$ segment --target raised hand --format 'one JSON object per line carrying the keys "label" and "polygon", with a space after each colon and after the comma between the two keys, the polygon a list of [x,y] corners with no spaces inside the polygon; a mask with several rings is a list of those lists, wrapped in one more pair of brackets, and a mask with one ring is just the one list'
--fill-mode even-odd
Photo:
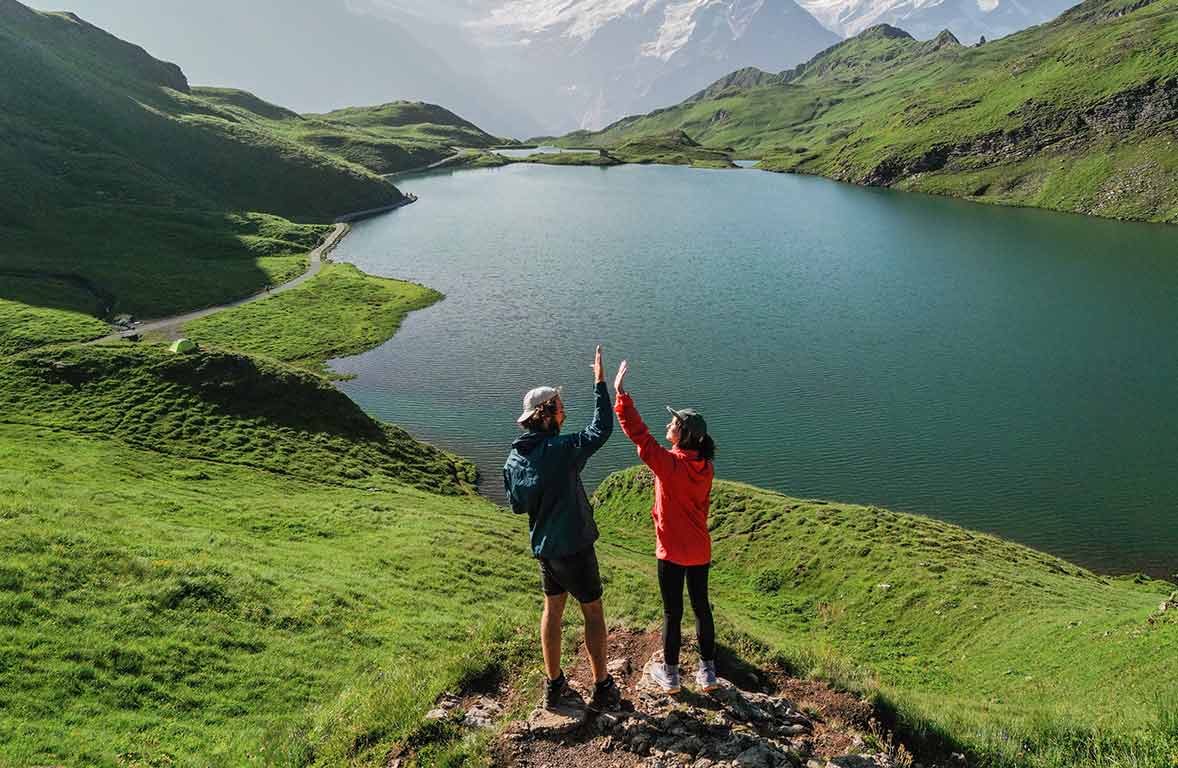
{"label": "raised hand", "polygon": [[595,378],[595,383],[604,383],[605,379],[603,362],[602,361],[602,346],[597,344],[595,358],[593,365],[593,369]]}
{"label": "raised hand", "polygon": [[614,386],[616,393],[624,393],[624,379],[628,371],[628,361],[623,360],[620,365],[614,381]]}

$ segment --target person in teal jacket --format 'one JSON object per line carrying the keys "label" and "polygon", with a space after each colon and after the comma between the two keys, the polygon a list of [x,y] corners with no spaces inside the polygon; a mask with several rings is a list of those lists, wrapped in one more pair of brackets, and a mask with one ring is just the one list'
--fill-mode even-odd
{"label": "person in teal jacket", "polygon": [[539,562],[545,600],[541,624],[541,643],[548,683],[545,690],[544,707],[554,709],[569,691],[561,666],[561,622],[569,593],[580,603],[585,622],[585,640],[596,685],[588,707],[597,712],[620,702],[620,690],[606,669],[606,629],[601,597],[603,592],[594,545],[599,535],[580,474],[589,458],[608,440],[613,428],[613,409],[605,382],[601,346],[597,347],[593,368],[595,376],[595,407],[593,419],[584,430],[567,436],[560,433],[566,416],[559,389],[540,386],[524,395],[523,412],[516,421],[526,432],[514,442],[503,470],[504,487],[513,512],[528,515],[531,551]]}

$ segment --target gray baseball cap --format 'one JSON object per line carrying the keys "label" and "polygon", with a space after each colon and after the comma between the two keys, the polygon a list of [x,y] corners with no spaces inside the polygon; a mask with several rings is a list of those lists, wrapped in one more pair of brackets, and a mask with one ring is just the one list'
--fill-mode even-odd
{"label": "gray baseball cap", "polygon": [[522,423],[532,416],[537,408],[560,395],[560,387],[542,386],[531,390],[523,397],[523,412],[517,419],[517,423]]}
{"label": "gray baseball cap", "polygon": [[702,435],[707,434],[707,427],[705,419],[698,412],[693,409],[689,408],[677,410],[667,405],[666,410],[676,418],[689,433]]}

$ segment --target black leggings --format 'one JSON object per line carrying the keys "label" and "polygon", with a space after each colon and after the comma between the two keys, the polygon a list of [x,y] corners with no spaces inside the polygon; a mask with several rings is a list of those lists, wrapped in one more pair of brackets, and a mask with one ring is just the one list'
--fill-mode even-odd
{"label": "black leggings", "polygon": [[716,658],[714,622],[708,597],[708,575],[710,564],[695,566],[683,566],[664,560],[658,560],[658,578],[664,609],[663,638],[665,664],[678,665],[679,661],[681,638],[681,621],[683,613],[683,591],[685,579],[693,611],[696,618],[696,631],[701,660],[712,661]]}

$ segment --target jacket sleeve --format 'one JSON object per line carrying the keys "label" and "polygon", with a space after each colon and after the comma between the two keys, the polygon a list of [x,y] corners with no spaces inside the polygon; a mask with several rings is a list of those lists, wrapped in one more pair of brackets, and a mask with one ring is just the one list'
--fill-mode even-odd
{"label": "jacket sleeve", "polygon": [[673,471],[675,458],[668,450],[661,446],[651,434],[635,407],[629,393],[619,393],[615,408],[621,428],[626,435],[637,447],[639,458],[658,476],[665,477]]}
{"label": "jacket sleeve", "polygon": [[513,469],[510,459],[503,469],[503,475],[504,487],[511,511],[516,514],[523,514],[529,511],[525,502],[521,497],[521,490],[516,473]]}
{"label": "jacket sleeve", "polygon": [[598,450],[606,441],[612,432],[613,426],[613,412],[605,382],[598,382],[595,387],[595,408],[594,415],[589,425],[584,429],[568,438],[566,445],[570,447],[577,462],[581,465]]}

